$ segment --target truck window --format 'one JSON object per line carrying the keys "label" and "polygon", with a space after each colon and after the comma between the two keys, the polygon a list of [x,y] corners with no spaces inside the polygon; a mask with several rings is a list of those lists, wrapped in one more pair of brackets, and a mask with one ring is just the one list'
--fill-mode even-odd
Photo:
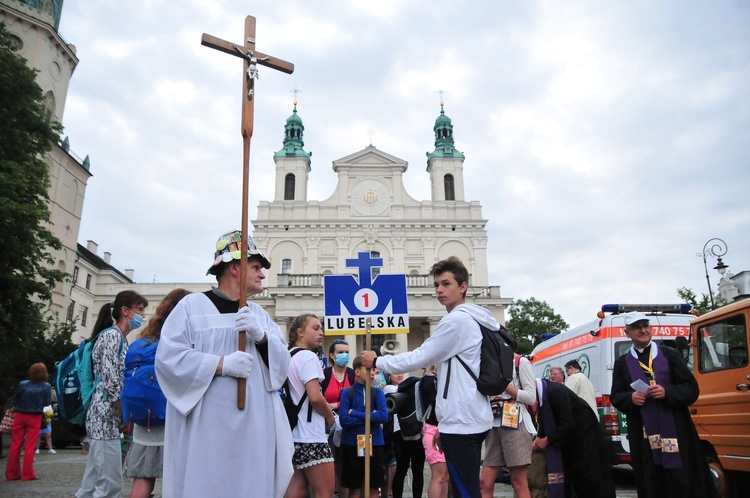
{"label": "truck window", "polygon": [[747,326],[744,315],[737,315],[702,326],[698,329],[699,349],[699,372],[708,372],[743,367],[748,364]]}

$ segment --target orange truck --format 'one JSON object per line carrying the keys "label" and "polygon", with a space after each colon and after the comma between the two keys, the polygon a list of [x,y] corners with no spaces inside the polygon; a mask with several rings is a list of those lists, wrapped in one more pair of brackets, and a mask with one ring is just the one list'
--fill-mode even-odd
{"label": "orange truck", "polygon": [[700,387],[700,399],[689,408],[716,484],[719,497],[731,497],[748,496],[747,484],[750,480],[750,366],[748,362],[748,353],[750,314],[750,299],[744,299],[722,307],[696,318],[691,322],[689,343],[680,348],[692,366],[695,377]]}

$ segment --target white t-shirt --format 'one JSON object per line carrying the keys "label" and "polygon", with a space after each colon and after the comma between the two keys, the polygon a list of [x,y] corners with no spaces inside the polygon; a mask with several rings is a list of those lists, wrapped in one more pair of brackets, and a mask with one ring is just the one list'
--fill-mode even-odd
{"label": "white t-shirt", "polygon": [[[293,402],[298,403],[306,389],[305,385],[310,381],[316,379],[320,382],[325,378],[317,355],[310,350],[297,352],[290,360],[288,375],[290,390]],[[325,418],[312,408],[311,422],[307,422],[309,403],[309,398],[306,398],[300,409],[298,423],[292,432],[294,443],[327,443],[327,436],[325,430]]]}

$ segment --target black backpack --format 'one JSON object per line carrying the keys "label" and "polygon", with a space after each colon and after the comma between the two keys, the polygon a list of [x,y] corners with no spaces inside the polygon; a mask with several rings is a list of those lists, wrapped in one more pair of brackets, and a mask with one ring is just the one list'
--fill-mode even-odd
{"label": "black backpack", "polygon": [[[307,392],[305,391],[296,405],[292,399],[288,378],[287,378],[281,388],[281,395],[289,424],[292,430],[297,426],[299,418],[299,413],[303,404],[307,398]],[[308,405],[307,423],[311,422],[312,416],[312,406]],[[290,356],[292,357],[299,352],[305,350],[304,348],[295,348],[290,351]]]}
{"label": "black backpack", "polygon": [[[477,377],[465,362],[457,355],[455,356],[475,381],[479,392],[488,396],[500,395],[513,380],[514,360],[514,353],[516,346],[516,341],[501,324],[499,330],[492,330],[477,322],[480,327],[482,338],[480,358],[480,373]],[[451,366],[453,362],[449,361],[443,398],[447,398],[448,387],[450,379]]]}
{"label": "black backpack", "polygon": [[406,395],[402,402],[395,413],[398,417],[401,434],[404,440],[419,440],[422,436],[423,424],[424,416],[420,385],[421,381],[421,377],[409,377],[401,382],[397,388],[397,393]]}

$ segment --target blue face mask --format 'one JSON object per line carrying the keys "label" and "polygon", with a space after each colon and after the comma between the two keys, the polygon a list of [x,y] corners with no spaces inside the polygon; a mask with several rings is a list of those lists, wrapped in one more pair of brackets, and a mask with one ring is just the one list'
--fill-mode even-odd
{"label": "blue face mask", "polygon": [[350,357],[349,353],[338,353],[335,358],[335,362],[336,366],[342,367],[347,365],[350,359]]}
{"label": "blue face mask", "polygon": [[134,313],[133,312],[133,317],[128,319],[128,327],[129,325],[131,331],[137,329],[141,326],[143,322],[143,318],[140,314]]}

